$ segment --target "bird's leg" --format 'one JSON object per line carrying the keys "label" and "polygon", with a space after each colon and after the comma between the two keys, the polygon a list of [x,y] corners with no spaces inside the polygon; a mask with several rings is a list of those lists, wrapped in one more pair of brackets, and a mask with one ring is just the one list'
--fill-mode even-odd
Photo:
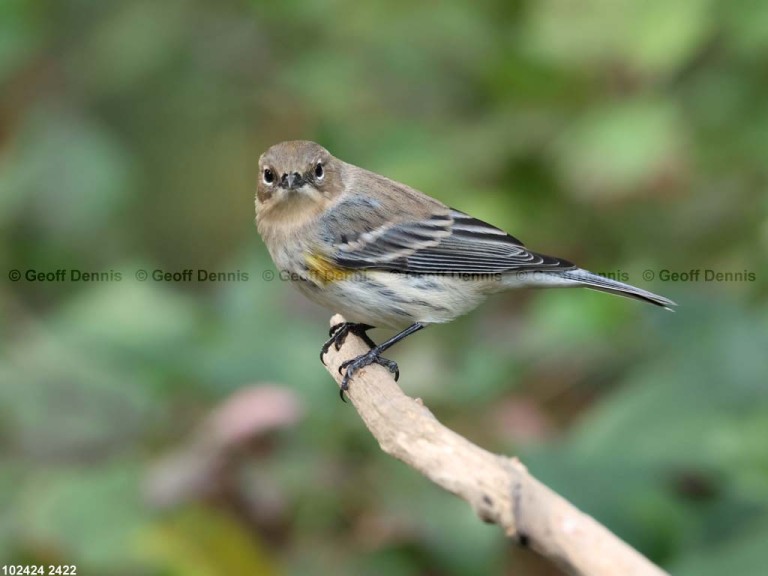
{"label": "bird's leg", "polygon": [[377,346],[365,332],[375,327],[366,324],[345,322],[333,325],[330,329],[329,334],[330,338],[325,342],[321,350],[320,356],[321,362],[325,363],[323,359],[333,343],[338,351],[343,344],[348,334],[352,333],[364,340],[371,349]]}
{"label": "bird's leg", "polygon": [[340,389],[340,395],[342,400],[344,400],[344,394],[349,388],[350,381],[356,372],[362,368],[375,363],[384,366],[393,374],[396,381],[399,379],[399,369],[397,365],[394,361],[381,357],[381,354],[395,344],[413,333],[422,329],[427,325],[417,322],[407,328],[381,344],[375,346],[366,353],[355,358],[342,363],[339,368],[339,373],[346,369]]}

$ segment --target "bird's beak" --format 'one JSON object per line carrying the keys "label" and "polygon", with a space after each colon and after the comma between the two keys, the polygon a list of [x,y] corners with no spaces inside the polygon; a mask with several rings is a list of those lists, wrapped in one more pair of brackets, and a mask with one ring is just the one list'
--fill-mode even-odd
{"label": "bird's beak", "polygon": [[280,183],[280,187],[290,190],[294,190],[300,188],[305,183],[303,178],[301,174],[297,172],[283,174]]}

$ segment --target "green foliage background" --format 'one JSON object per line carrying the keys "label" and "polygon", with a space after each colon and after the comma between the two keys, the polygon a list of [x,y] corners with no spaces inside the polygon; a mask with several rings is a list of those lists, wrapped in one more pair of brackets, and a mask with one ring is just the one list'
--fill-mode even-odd
{"label": "green foliage background", "polygon": [[[259,153],[277,141],[299,138],[318,140],[337,156],[412,185],[510,231],[536,249],[569,258],[594,271],[626,274],[630,282],[673,298],[681,305],[675,314],[589,291],[527,292],[496,297],[467,318],[422,332],[394,351],[407,392],[421,397],[445,423],[490,449],[521,456],[533,473],[676,575],[764,574],[768,558],[768,110],[768,8],[765,3],[704,0],[485,0],[478,2],[165,1],[3,0],[0,4],[0,553],[1,563],[76,564],[80,574],[556,574],[546,563],[509,545],[496,528],[479,523],[467,506],[381,453],[316,358],[330,317],[283,283],[261,279],[273,267],[254,227],[253,201]],[[299,422],[237,447],[207,488],[159,505],[151,489],[154,466],[186,446],[208,413],[235,392],[266,381],[293,392],[304,413]],[[248,282],[137,282],[135,270],[177,270],[247,271]],[[10,282],[13,270],[121,272],[120,282]],[[661,272],[753,272],[753,282],[663,281]]]}

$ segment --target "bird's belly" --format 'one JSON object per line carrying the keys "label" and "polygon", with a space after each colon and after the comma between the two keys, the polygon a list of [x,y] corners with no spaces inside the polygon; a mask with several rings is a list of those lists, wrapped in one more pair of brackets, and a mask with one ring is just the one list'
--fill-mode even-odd
{"label": "bird's belly", "polygon": [[335,312],[341,313],[348,321],[369,324],[373,326],[400,329],[415,322],[432,323],[447,322],[473,309],[484,299],[485,295],[477,283],[446,276],[405,274],[377,271],[354,272],[347,278],[323,284],[317,284],[310,281],[297,281],[297,286],[309,299]]}

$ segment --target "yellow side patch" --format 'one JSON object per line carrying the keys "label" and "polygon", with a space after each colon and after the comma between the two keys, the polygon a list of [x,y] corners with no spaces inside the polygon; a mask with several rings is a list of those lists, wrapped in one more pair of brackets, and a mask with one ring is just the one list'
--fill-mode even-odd
{"label": "yellow side patch", "polygon": [[308,268],[310,278],[314,281],[319,283],[326,284],[346,279],[352,275],[354,271],[337,266],[326,258],[318,255],[308,254],[305,257],[305,262]]}

